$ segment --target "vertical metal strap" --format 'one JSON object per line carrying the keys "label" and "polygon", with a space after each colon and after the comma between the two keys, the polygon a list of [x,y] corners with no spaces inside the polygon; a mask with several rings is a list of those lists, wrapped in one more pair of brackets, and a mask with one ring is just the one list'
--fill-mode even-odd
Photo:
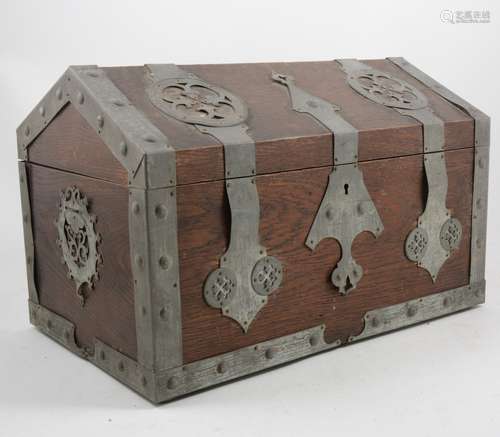
{"label": "vertical metal strap", "polygon": [[369,231],[377,237],[383,232],[383,225],[364,183],[363,175],[357,164],[358,156],[358,131],[338,114],[339,107],[316,96],[310,94],[296,85],[293,77],[275,72],[272,76],[273,80],[286,86],[290,94],[293,109],[298,112],[309,114],[331,131],[334,136],[334,147],[333,152],[334,164],[325,193],[305,242],[306,246],[313,250],[325,238],[335,238],[342,247],[342,256],[331,275],[331,283],[339,289],[340,294],[345,295],[355,288],[363,275],[363,269],[354,259],[352,255],[352,244],[358,234],[365,231]]}
{"label": "vertical metal strap", "polygon": [[151,190],[129,189],[129,219],[131,259],[135,285],[135,312],[138,343],[138,362],[146,368],[154,370],[162,370],[181,365],[183,361],[182,350],[182,332],[177,230],[176,188]]}
{"label": "vertical metal strap", "polygon": [[222,314],[237,321],[245,332],[249,329],[251,323],[261,308],[267,303],[268,295],[280,286],[283,274],[281,263],[275,258],[267,255],[266,250],[260,243],[259,231],[260,217],[260,205],[255,176],[256,172],[255,143],[247,133],[248,127],[244,122],[248,114],[246,106],[239,98],[226,90],[208,83],[193,74],[186,72],[171,63],[163,65],[147,65],[153,77],[153,82],[148,91],[151,102],[166,114],[186,123],[192,124],[201,132],[212,136],[224,145],[226,188],[231,211],[231,232],[230,245],[220,261],[220,267],[212,272],[205,282],[204,295],[206,302],[212,307],[221,309]]}
{"label": "vertical metal strap", "polygon": [[423,127],[425,172],[428,183],[428,195],[425,210],[418,220],[417,227],[411,231],[406,240],[405,247],[406,254],[409,259],[429,272],[433,281],[436,281],[439,270],[454,249],[458,248],[462,235],[462,228],[460,222],[455,218],[451,218],[450,211],[446,208],[447,186],[448,179],[446,169],[445,155],[442,151],[444,147],[444,122],[437,117],[428,105],[427,98],[419,90],[402,80],[353,59],[337,60],[348,76],[348,82],[354,90],[363,96],[375,102],[392,108],[402,114],[413,118],[422,123]]}
{"label": "vertical metal strap", "polygon": [[21,199],[22,213],[24,237],[26,262],[29,297],[30,301],[39,304],[39,299],[35,279],[35,267],[34,246],[34,242],[32,226],[32,219],[27,171],[26,164],[25,162],[18,162]]}
{"label": "vertical metal strap", "polygon": [[484,279],[485,267],[487,220],[488,188],[490,129],[490,118],[481,111],[436,81],[403,58],[387,58],[393,63],[451,103],[458,107],[474,119],[475,125],[475,133],[474,186],[473,194],[472,217],[471,246],[471,262],[470,279],[471,283],[479,282]]}

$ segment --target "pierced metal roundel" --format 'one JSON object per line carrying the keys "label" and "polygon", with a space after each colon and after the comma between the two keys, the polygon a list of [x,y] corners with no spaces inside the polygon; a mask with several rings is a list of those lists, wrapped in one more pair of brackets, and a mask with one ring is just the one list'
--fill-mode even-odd
{"label": "pierced metal roundel", "polygon": [[59,215],[55,223],[58,231],[57,245],[62,249],[62,261],[67,267],[68,271],[67,276],[75,282],[77,294],[81,300],[82,306],[85,302],[84,285],[93,289],[98,278],[97,265],[103,261],[97,247],[101,237],[95,231],[94,226],[96,218],[88,213],[88,200],[74,185],[61,192],[59,210]]}
{"label": "pierced metal roundel", "polygon": [[348,81],[352,88],[364,96],[375,102],[386,106],[404,109],[411,109],[411,110],[423,108],[428,105],[427,98],[417,89],[403,80],[394,77],[384,72],[376,70],[362,71],[349,76]]}
{"label": "pierced metal roundel", "polygon": [[236,291],[237,283],[237,279],[235,273],[231,270],[227,268],[218,268],[209,275],[205,283],[204,290],[204,296],[207,304],[215,308],[221,308],[227,305],[233,298]]}
{"label": "pierced metal roundel", "polygon": [[149,98],[157,108],[169,115],[183,122],[201,125],[218,127],[223,126],[230,126],[242,123],[246,119],[248,114],[247,107],[241,99],[224,89],[194,78],[179,78],[162,80],[152,85],[148,90]]}
{"label": "pierced metal roundel", "polygon": [[267,296],[280,286],[282,281],[283,273],[281,262],[276,258],[271,256],[267,256],[262,258],[256,263],[252,272],[252,285],[256,293],[260,295]]}
{"label": "pierced metal roundel", "polygon": [[462,227],[460,222],[455,218],[449,218],[443,225],[440,232],[440,241],[442,246],[446,251],[450,251],[455,249],[459,246],[462,236]]}
{"label": "pierced metal roundel", "polygon": [[410,232],[406,240],[405,246],[406,254],[409,260],[414,262],[418,262],[422,259],[425,254],[428,244],[428,235],[425,229],[417,227]]}

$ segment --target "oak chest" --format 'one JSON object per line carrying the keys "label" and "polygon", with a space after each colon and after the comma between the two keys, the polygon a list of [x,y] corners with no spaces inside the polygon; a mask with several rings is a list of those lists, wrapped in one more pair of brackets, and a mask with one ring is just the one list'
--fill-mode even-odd
{"label": "oak chest", "polygon": [[381,60],[359,61],[351,59],[323,62],[176,66],[172,64],[103,68],[95,66],[70,67],[18,128],[19,162],[31,323],[72,351],[85,358],[152,401],[160,402],[328,349],[483,303],[489,138],[489,118],[400,57]]}

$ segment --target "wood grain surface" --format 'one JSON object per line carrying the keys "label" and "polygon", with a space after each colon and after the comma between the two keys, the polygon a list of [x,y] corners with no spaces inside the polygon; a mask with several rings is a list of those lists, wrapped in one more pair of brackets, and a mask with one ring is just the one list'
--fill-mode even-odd
{"label": "wood grain surface", "polygon": [[[345,74],[335,61],[317,62],[209,65],[180,66],[185,70],[196,74],[206,81],[223,87],[240,96],[249,107],[248,132],[256,142],[257,173],[264,174],[332,165],[332,134],[309,115],[295,112],[291,107],[288,91],[284,86],[273,82],[270,77],[273,71],[294,75],[298,86],[341,107],[341,115],[359,130],[359,159],[363,161],[422,153],[422,126],[412,118],[402,115],[390,108],[372,102],[356,93],[347,83]],[[194,126],[180,122],[156,109],[149,100],[145,89],[150,83],[145,67],[105,67],[107,74],[138,110],[142,111],[167,137],[176,150],[178,185],[223,179],[224,158],[222,145],[211,136],[200,133]],[[126,185],[127,174],[107,148],[103,147],[99,137],[70,104],[55,119],[35,140],[29,150],[29,161]],[[431,108],[445,123],[445,136],[446,150],[473,146],[473,120],[387,60],[374,60],[366,63],[403,79],[420,89],[428,97]]]}
{"label": "wood grain surface", "polygon": [[327,340],[346,339],[349,335],[358,334],[363,328],[363,315],[367,311],[467,284],[469,275],[473,158],[472,148],[446,152],[449,181],[447,205],[462,224],[464,233],[460,247],[443,266],[435,284],[427,272],[407,260],[404,253],[404,241],[424,209],[426,192],[422,155],[367,162],[361,165],[366,185],[385,227],[383,234],[377,239],[367,232],[360,234],[353,244],[353,255],[364,270],[364,276],[356,289],[346,296],[341,296],[330,283],[330,275],[340,256],[339,244],[333,239],[323,240],[313,253],[305,246],[304,242],[324,193],[331,168],[296,171],[257,177],[257,185],[261,202],[261,242],[272,256],[279,258],[284,266],[285,275],[282,287],[270,296],[268,304],[259,312],[246,335],[235,321],[221,315],[219,310],[208,307],[203,299],[203,284],[208,274],[218,266],[218,261],[227,248],[229,237],[230,215],[222,181],[188,186],[178,188],[179,238],[184,360],[190,362],[325,323]]}
{"label": "wood grain surface", "polygon": [[[128,217],[128,190],[118,185],[69,173],[34,165],[29,165],[30,196],[32,209],[35,251],[36,279],[41,305],[66,318],[76,325],[76,337],[78,344],[92,350],[95,337],[134,359],[137,353],[134,304],[134,289],[130,263]],[[61,263],[62,252],[55,242],[58,236],[54,220],[58,218],[59,196],[60,191],[75,184],[89,200],[89,212],[97,217],[95,228],[102,236],[102,243],[98,246],[104,262],[99,268],[100,279],[96,283],[95,289],[89,291],[86,305],[82,307],[76,293],[75,283],[67,277],[67,266]]]}

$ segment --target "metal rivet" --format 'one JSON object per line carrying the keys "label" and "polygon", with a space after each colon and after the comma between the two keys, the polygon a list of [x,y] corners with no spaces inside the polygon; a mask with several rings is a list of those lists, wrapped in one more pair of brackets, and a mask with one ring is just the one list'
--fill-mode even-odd
{"label": "metal rivet", "polygon": [[309,340],[310,345],[314,347],[315,346],[317,345],[319,341],[317,336],[315,335],[314,335],[310,337]]}
{"label": "metal rivet", "polygon": [[161,256],[158,261],[161,268],[165,270],[167,270],[169,267],[169,261],[167,257],[165,256]]}
{"label": "metal rivet", "polygon": [[408,317],[412,317],[416,315],[417,311],[417,307],[413,305],[411,306],[409,306],[407,310],[407,315]]}
{"label": "metal rivet", "polygon": [[45,117],[46,111],[44,106],[43,105],[39,107],[39,112],[42,117]]}
{"label": "metal rivet", "polygon": [[96,119],[97,121],[98,127],[101,128],[103,127],[104,123],[104,119],[102,115],[98,115]]}
{"label": "metal rivet", "polygon": [[265,357],[268,359],[272,359],[275,355],[275,353],[273,349],[272,348],[268,348],[270,349],[267,349],[265,353]]}
{"label": "metal rivet", "polygon": [[144,261],[142,257],[143,256],[137,255],[136,254],[135,259],[136,265],[141,268],[142,268],[144,264]]}
{"label": "metal rivet", "polygon": [[61,88],[57,88],[55,92],[55,95],[58,100],[61,100],[62,98],[63,93],[62,92]]}
{"label": "metal rivet", "polygon": [[443,301],[443,307],[448,307],[450,302],[448,297],[445,297]]}
{"label": "metal rivet", "polygon": [[375,317],[371,320],[371,323],[372,327],[377,328],[380,324],[379,318]]}
{"label": "metal rivet", "polygon": [[122,156],[126,156],[128,152],[128,148],[127,144],[123,141],[120,144],[120,152]]}
{"label": "metal rivet", "polygon": [[29,136],[31,132],[30,128],[28,125],[25,127],[25,131],[24,132],[26,137],[30,137]]}
{"label": "metal rivet", "polygon": [[132,210],[134,214],[139,214],[140,210],[140,206],[138,202],[134,201],[132,204]]}
{"label": "metal rivet", "polygon": [[332,208],[328,208],[326,212],[326,216],[328,220],[333,220],[334,217],[334,213]]}
{"label": "metal rivet", "polygon": [[82,92],[78,92],[76,98],[77,96],[77,101],[79,104],[83,104],[85,100],[85,98]]}
{"label": "metal rivet", "polygon": [[220,374],[222,374],[226,372],[227,371],[227,367],[225,363],[224,362],[220,362],[217,366],[217,372]]}
{"label": "metal rivet", "polygon": [[481,158],[478,160],[478,164],[479,168],[484,169],[485,165],[483,158]]}
{"label": "metal rivet", "polygon": [[46,323],[47,327],[49,330],[53,328],[52,327],[53,325],[51,320],[49,318]]}
{"label": "metal rivet", "polygon": [[99,356],[101,360],[101,361],[105,361],[106,359],[106,355],[104,351],[102,350],[101,349]]}
{"label": "metal rivet", "polygon": [[359,203],[357,207],[357,211],[359,215],[363,215],[364,213],[364,207],[362,203]]}
{"label": "metal rivet", "polygon": [[164,321],[167,320],[167,311],[165,307],[162,307],[159,312],[159,314],[160,318]]}
{"label": "metal rivet", "polygon": [[172,390],[173,389],[177,388],[179,384],[179,378],[173,376],[169,378],[167,382],[167,388]]}
{"label": "metal rivet", "polygon": [[155,206],[155,214],[158,219],[164,219],[167,213],[167,209],[165,205],[160,204]]}

